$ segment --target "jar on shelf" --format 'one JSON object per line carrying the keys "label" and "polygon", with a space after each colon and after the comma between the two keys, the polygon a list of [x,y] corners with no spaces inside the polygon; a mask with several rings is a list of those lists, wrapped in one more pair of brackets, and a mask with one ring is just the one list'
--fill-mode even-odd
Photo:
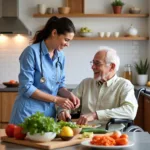
{"label": "jar on shelf", "polygon": [[130,80],[132,83],[132,74],[131,65],[130,64],[126,64],[124,68],[123,78],[124,77],[126,79]]}

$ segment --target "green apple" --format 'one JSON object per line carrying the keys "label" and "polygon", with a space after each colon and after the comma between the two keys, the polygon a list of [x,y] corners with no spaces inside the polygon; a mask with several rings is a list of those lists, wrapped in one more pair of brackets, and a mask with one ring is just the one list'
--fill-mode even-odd
{"label": "green apple", "polygon": [[92,30],[87,27],[81,27],[80,30],[80,32],[86,33],[87,32],[92,32]]}

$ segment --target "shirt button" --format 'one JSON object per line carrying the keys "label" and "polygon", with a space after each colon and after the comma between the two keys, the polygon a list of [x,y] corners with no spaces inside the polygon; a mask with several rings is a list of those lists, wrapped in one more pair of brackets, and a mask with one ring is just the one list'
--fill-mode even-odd
{"label": "shirt button", "polygon": [[53,85],[52,88],[53,90]]}

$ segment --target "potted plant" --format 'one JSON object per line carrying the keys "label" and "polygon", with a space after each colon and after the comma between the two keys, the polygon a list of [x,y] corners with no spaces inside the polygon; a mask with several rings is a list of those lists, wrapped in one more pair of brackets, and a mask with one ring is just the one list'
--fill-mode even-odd
{"label": "potted plant", "polygon": [[121,14],[123,5],[125,5],[123,4],[125,3],[120,0],[115,0],[111,3],[113,10],[113,12],[116,14]]}
{"label": "potted plant", "polygon": [[147,73],[149,66],[148,60],[146,58],[145,63],[144,61],[143,63],[141,59],[138,65],[136,62],[135,67],[135,68],[138,74],[137,77],[137,84],[140,85],[146,85],[146,84],[148,80],[148,74]]}

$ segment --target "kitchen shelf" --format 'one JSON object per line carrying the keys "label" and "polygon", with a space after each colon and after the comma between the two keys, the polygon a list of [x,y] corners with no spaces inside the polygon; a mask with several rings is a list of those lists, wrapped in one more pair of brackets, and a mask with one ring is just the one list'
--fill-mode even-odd
{"label": "kitchen shelf", "polygon": [[110,40],[115,41],[119,40],[120,42],[120,40],[125,41],[129,41],[136,40],[140,41],[149,40],[149,37],[117,37],[119,38],[112,37],[106,38],[108,37],[102,37],[104,38],[98,37],[74,37],[73,41],[74,40],[94,40],[92,41],[97,40]]}
{"label": "kitchen shelf", "polygon": [[71,14],[33,14],[33,17],[38,18],[43,18],[55,16],[60,17],[104,17],[108,18],[106,17],[119,18],[148,18],[149,16],[149,14],[87,14],[79,13],[81,14],[71,13],[73,14],[69,13]]}

